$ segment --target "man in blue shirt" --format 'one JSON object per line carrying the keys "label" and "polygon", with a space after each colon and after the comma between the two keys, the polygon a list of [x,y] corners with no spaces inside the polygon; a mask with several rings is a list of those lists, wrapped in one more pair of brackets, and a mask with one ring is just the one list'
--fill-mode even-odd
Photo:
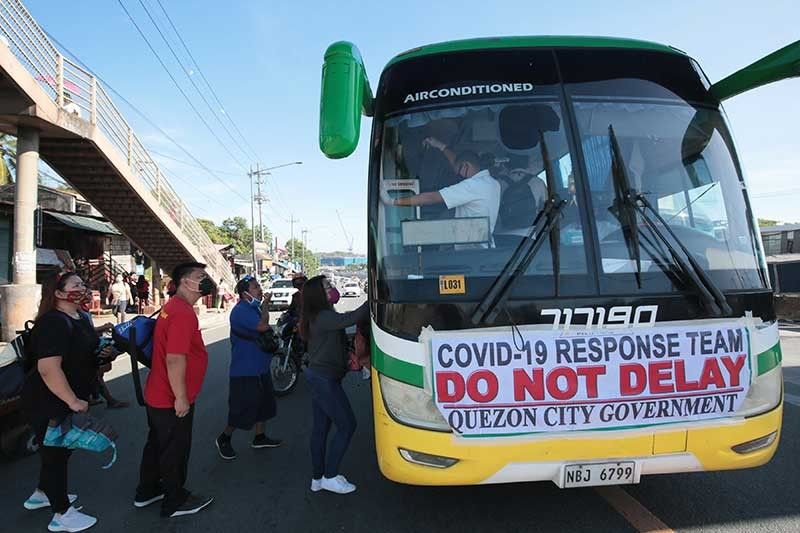
{"label": "man in blue shirt", "polygon": [[276,405],[270,373],[270,364],[273,354],[264,352],[257,343],[258,337],[270,328],[268,308],[270,295],[265,296],[257,279],[248,275],[238,282],[235,289],[239,296],[239,301],[232,310],[230,316],[230,338],[232,345],[229,388],[229,407],[228,424],[224,431],[216,440],[216,446],[222,459],[231,460],[237,457],[231,443],[231,437],[235,429],[251,430],[255,426],[255,434],[251,448],[270,448],[280,446],[282,441],[269,438],[265,435],[265,422],[276,415]]}

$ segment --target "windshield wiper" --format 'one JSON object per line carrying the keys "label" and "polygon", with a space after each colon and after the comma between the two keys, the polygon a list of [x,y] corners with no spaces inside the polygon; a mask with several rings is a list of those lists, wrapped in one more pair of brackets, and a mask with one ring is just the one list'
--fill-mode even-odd
{"label": "windshield wiper", "polygon": [[[609,137],[612,163],[611,168],[614,182],[615,200],[611,209],[620,221],[631,257],[636,263],[637,284],[641,289],[641,262],[639,244],[637,214],[641,217],[652,234],[662,242],[684,275],[695,288],[704,308],[714,317],[729,316],[733,313],[722,292],[703,269],[672,229],[667,221],[662,217],[645,196],[631,187],[613,128],[609,125]],[[654,221],[653,218],[661,224],[678,247],[676,248]],[[683,253],[684,257],[679,253],[678,248]]]}
{"label": "windshield wiper", "polygon": [[471,316],[472,324],[477,325],[486,322],[493,322],[507,299],[516,280],[526,271],[544,242],[545,236],[549,234],[555,287],[555,294],[558,295],[560,262],[559,251],[560,240],[559,215],[566,202],[555,191],[556,183],[544,138],[544,133],[540,132],[541,139],[540,144],[548,191],[548,198],[535,217],[531,227],[485,295],[476,307]]}

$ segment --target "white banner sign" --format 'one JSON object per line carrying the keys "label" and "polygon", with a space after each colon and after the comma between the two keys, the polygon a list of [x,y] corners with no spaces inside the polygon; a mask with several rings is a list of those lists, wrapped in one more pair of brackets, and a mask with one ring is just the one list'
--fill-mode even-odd
{"label": "white banner sign", "polygon": [[738,410],[748,391],[751,373],[747,329],[737,323],[677,328],[644,328],[579,332],[537,331],[524,333],[524,342],[518,337],[515,345],[511,331],[433,333],[431,346],[434,398],[438,408],[453,429],[459,434],[485,436],[651,425],[731,416]]}

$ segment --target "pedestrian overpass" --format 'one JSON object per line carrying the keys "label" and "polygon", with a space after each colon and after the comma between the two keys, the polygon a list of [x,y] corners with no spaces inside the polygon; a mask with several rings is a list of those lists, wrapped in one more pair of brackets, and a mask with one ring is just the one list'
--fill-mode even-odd
{"label": "pedestrian overpass", "polygon": [[19,0],[0,0],[0,131],[21,137],[25,131],[38,135],[39,155],[90,202],[128,238],[163,269],[167,271],[180,262],[197,261],[208,264],[208,272],[216,280],[225,279],[229,287],[235,284],[230,267],[176,193],[97,78],[66,57],[57,49]]}

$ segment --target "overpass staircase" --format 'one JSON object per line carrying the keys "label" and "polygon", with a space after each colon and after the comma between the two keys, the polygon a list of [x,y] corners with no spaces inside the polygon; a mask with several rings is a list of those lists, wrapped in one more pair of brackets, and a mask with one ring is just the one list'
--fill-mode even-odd
{"label": "overpass staircase", "polygon": [[0,0],[0,131],[16,136],[19,127],[36,128],[39,132],[41,157],[90,202],[130,240],[167,272],[176,264],[186,261],[199,261],[207,264],[209,273],[215,281],[224,278],[230,287],[236,284],[230,267],[170,184],[98,79],[58,50],[19,0]]}

